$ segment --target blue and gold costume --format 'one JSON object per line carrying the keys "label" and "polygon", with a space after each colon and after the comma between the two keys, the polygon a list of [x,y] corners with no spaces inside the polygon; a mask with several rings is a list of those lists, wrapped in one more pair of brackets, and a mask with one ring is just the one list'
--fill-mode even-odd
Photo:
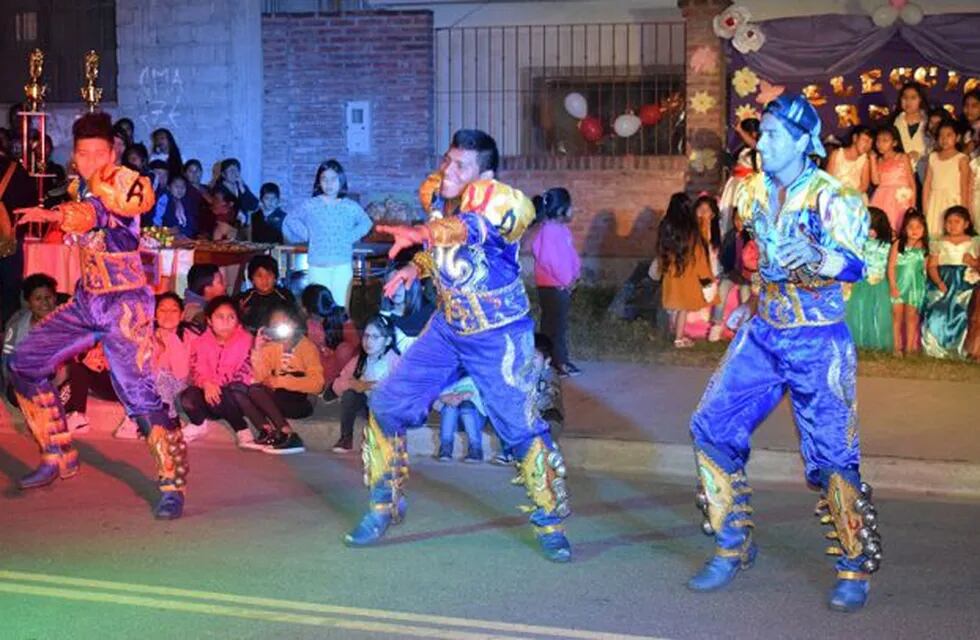
{"label": "blue and gold costume", "polygon": [[[524,484],[533,503],[527,510],[542,548],[552,561],[570,560],[570,549],[561,522],[569,514],[564,463],[549,435],[549,427],[538,414],[535,397],[538,376],[528,298],[520,277],[519,240],[535,216],[533,205],[523,193],[495,180],[481,180],[466,187],[455,215],[432,216],[427,224],[432,246],[413,258],[421,276],[435,280],[440,305],[423,334],[404,354],[396,370],[376,387],[371,397],[363,451],[366,483],[370,489],[371,510],[345,541],[356,546],[371,544],[383,536],[389,524],[397,523],[406,513],[402,487],[407,471],[404,430],[422,423],[438,393],[466,373],[476,382],[493,425],[504,444],[518,455]],[[423,186],[423,198],[431,198],[439,179],[430,177]]]}
{"label": "blue and gold costume", "polygon": [[158,468],[158,483],[163,496],[154,511],[158,518],[169,519],[181,516],[188,467],[185,448],[178,422],[170,417],[157,392],[151,370],[154,298],[146,280],[139,249],[139,216],[153,208],[154,194],[149,180],[128,168],[108,166],[97,172],[87,184],[75,183],[69,188],[75,200],[56,207],[62,215],[61,229],[80,236],[82,273],[73,299],[50,314],[31,331],[12,354],[9,364],[11,379],[26,420],[42,452],[41,467],[20,481],[22,489],[42,486],[78,473],[78,457],[66,425],[63,406],[51,380],[57,368],[65,361],[101,342],[108,360],[113,386],[128,415],[134,418],[147,441]]}
{"label": "blue and gold costume", "polygon": [[[826,537],[838,543],[827,551],[837,556],[838,585],[831,599],[831,607],[850,610],[863,606],[869,578],[881,558],[875,511],[870,499],[870,487],[860,482],[856,397],[856,352],[846,324],[842,283],[860,280],[864,268],[861,249],[868,235],[868,212],[858,193],[848,189],[806,159],[802,173],[786,188],[780,204],[779,187],[766,172],[746,179],[736,201],[740,217],[759,245],[761,290],[757,314],[737,332],[717,372],[712,377],[693,416],[691,426],[700,484],[697,503],[706,515],[703,530],[716,538],[715,555],[689,585],[694,590],[712,590],[726,585],[738,571],[751,565],[755,555],[750,489],[745,472],[753,432],[788,392],[799,433],[807,480],[825,492],[817,506],[824,514],[822,521],[836,529]],[[778,254],[787,241],[806,241],[817,260],[792,270],[783,267]],[[799,107],[792,99],[781,99],[780,107]],[[847,602],[840,603],[841,589]]]}

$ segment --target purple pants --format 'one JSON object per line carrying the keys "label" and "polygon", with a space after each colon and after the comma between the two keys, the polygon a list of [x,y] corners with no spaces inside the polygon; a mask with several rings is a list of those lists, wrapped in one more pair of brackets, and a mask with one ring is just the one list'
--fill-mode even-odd
{"label": "purple pants", "polygon": [[51,380],[57,368],[67,360],[90,349],[99,341],[103,345],[114,389],[128,416],[135,418],[145,418],[152,424],[176,427],[156,390],[151,369],[153,342],[154,297],[148,287],[105,293],[88,293],[80,283],[72,300],[52,313],[30,331],[11,356],[8,367],[14,389],[25,398],[33,398],[49,392],[58,397]]}

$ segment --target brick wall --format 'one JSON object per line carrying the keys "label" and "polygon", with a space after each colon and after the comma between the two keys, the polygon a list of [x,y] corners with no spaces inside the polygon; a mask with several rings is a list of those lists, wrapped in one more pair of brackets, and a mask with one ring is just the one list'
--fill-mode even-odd
{"label": "brick wall", "polygon": [[[345,167],[352,191],[367,196],[381,192],[413,192],[431,164],[432,146],[433,37],[431,12],[386,12],[374,11],[315,16],[307,14],[266,16],[262,17],[262,43],[264,54],[263,151],[263,179],[279,182],[287,207],[310,195],[317,164],[329,158],[337,158]],[[348,155],[345,126],[347,101],[369,100],[372,116],[371,153],[364,155]]]}
{"label": "brick wall", "polygon": [[614,158],[596,158],[595,169],[522,169],[513,167],[517,162],[506,162],[500,178],[532,196],[552,187],[562,186],[569,190],[573,204],[573,218],[571,227],[577,248],[583,259],[583,279],[590,282],[619,283],[631,273],[636,261],[653,258],[657,227],[672,193],[685,190],[687,178],[684,156],[643,158],[639,168],[603,168],[602,164],[621,164]]}

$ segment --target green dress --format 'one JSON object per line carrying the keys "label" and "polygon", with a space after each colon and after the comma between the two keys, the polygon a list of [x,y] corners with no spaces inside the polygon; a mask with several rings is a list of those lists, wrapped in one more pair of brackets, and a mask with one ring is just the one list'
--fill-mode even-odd
{"label": "green dress", "polygon": [[893,335],[890,293],[886,273],[890,244],[871,238],[864,245],[865,278],[853,285],[846,309],[846,322],[851,332],[855,345],[860,348],[890,351],[893,347]]}
{"label": "green dress", "polygon": [[925,251],[921,248],[910,248],[897,255],[895,274],[899,296],[892,302],[896,304],[903,304],[921,309],[925,296],[927,278],[925,264]]}

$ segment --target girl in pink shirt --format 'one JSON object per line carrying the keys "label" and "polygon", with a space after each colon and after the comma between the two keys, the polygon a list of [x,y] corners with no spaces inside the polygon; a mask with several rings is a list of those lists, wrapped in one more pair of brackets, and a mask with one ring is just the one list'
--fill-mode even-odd
{"label": "girl in pink shirt", "polygon": [[578,375],[582,372],[569,359],[567,333],[572,289],[580,274],[581,263],[575,248],[572,235],[567,225],[571,218],[571,200],[569,192],[563,187],[549,189],[541,197],[538,218],[543,221],[532,243],[535,282],[538,289],[541,312],[540,329],[552,341],[554,348],[554,359],[552,363],[562,377]]}

